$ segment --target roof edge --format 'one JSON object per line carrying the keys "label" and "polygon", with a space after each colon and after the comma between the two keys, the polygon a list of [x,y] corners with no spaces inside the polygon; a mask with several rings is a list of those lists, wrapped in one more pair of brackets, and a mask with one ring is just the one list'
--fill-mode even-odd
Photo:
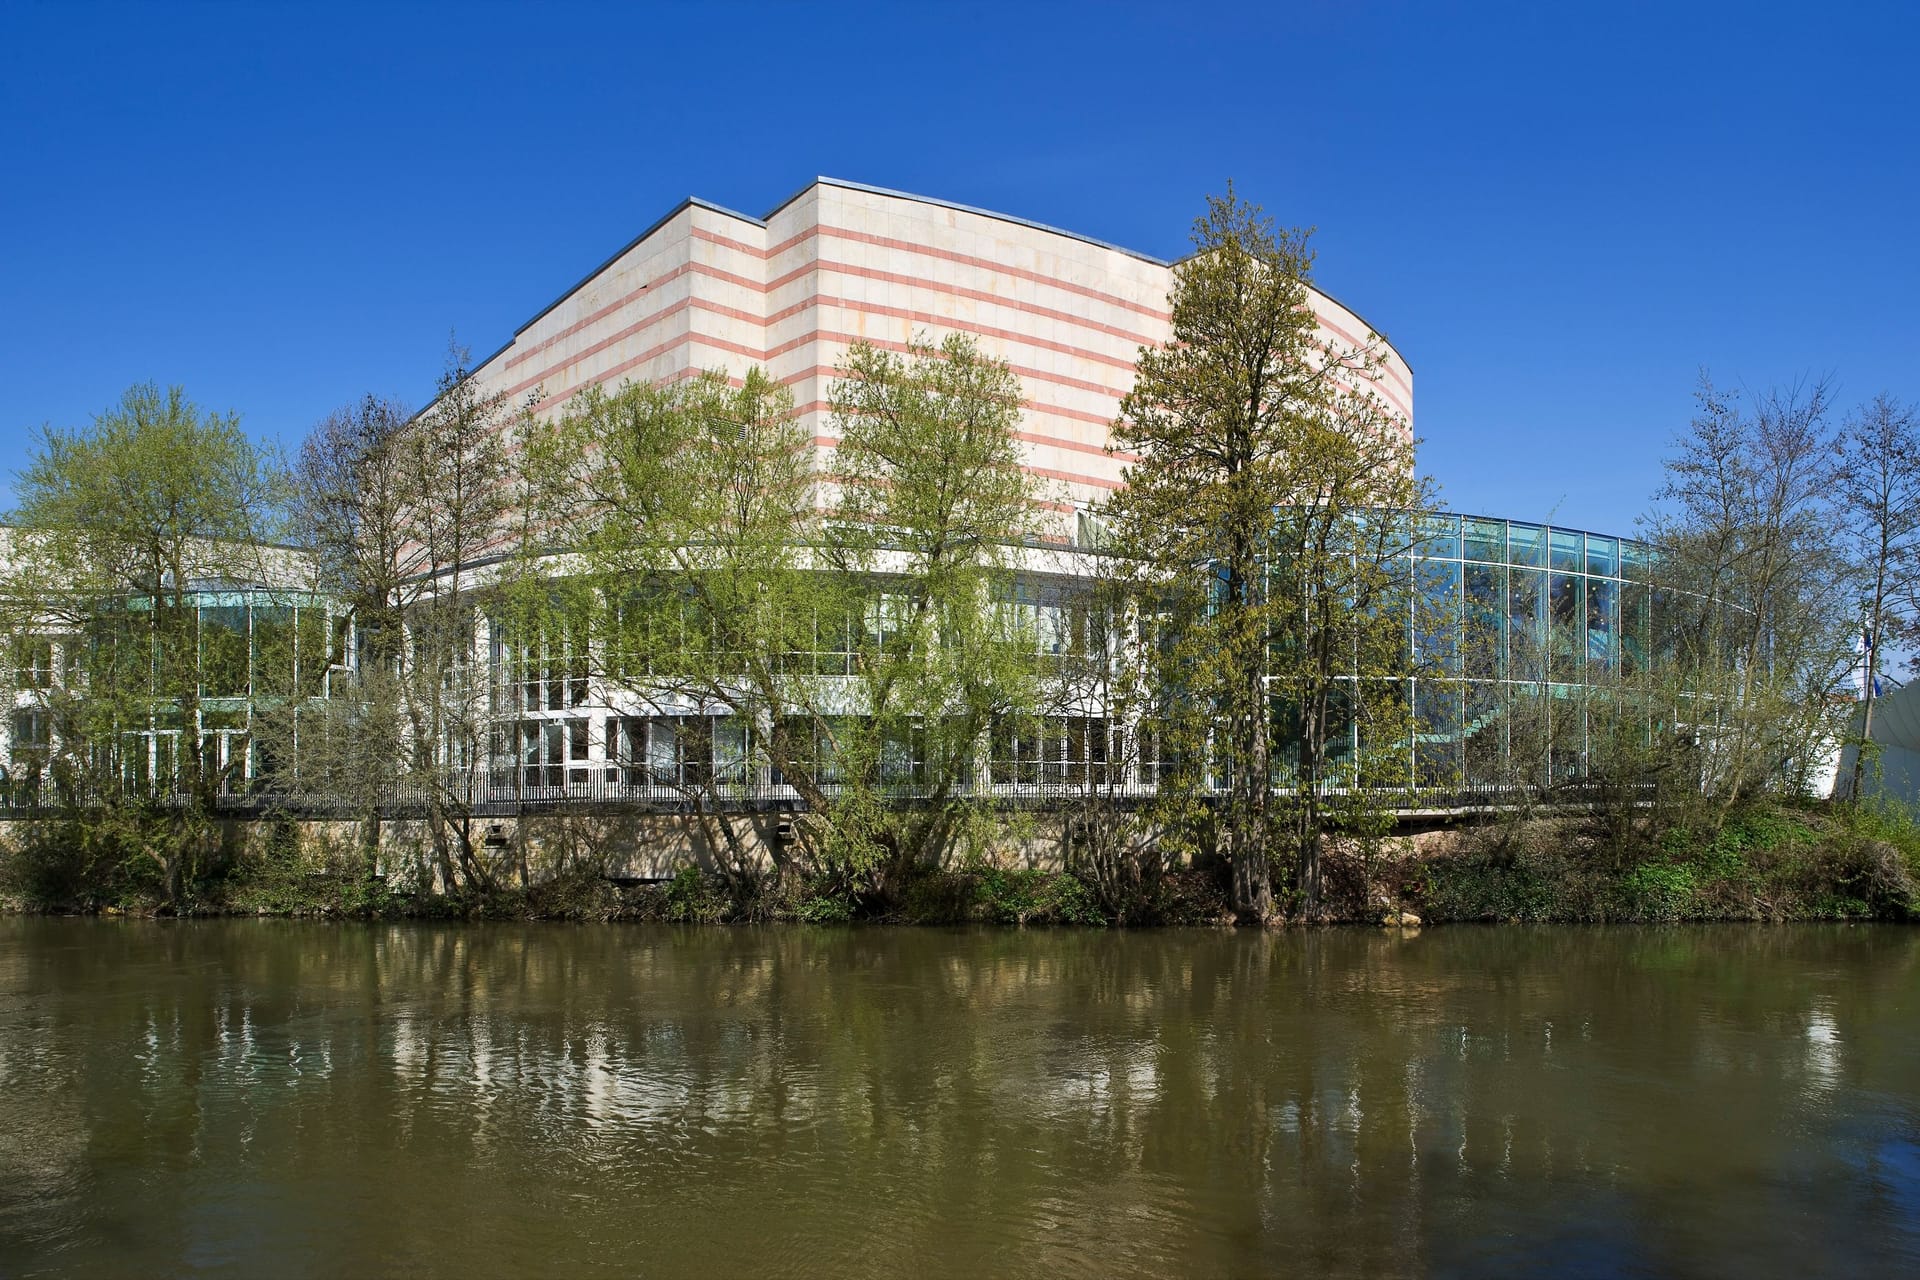
{"label": "roof edge", "polygon": [[1056,235],[1134,258],[1159,267],[1172,267],[1173,263],[1150,254],[1101,240],[1094,237],[1030,219],[938,198],[821,175],[769,212],[768,220],[815,186],[826,185],[859,192],[906,200],[984,217]]}

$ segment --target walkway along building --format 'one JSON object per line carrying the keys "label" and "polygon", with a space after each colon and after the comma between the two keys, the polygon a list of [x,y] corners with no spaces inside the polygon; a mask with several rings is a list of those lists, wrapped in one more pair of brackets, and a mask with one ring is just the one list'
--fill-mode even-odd
{"label": "walkway along building", "polygon": [[[1057,545],[1027,557],[1022,596],[1043,654],[1065,652],[1071,601],[1097,556],[1089,510],[1119,486],[1128,455],[1108,452],[1109,429],[1131,384],[1138,349],[1168,340],[1172,264],[1067,232],[964,206],[821,178],[759,219],[690,198],[538,313],[473,371],[478,388],[529,405],[536,420],[552,420],[581,389],[759,367],[791,389],[801,424],[823,455],[837,445],[827,405],[830,382],[852,341],[903,351],[911,339],[966,332],[1021,381],[1023,465],[1041,482]],[[1646,548],[1616,537],[1498,519],[1448,515],[1426,530],[1407,575],[1458,604],[1454,614],[1489,638],[1477,667],[1464,633],[1430,676],[1405,682],[1417,723],[1411,785],[1462,790],[1496,783],[1519,702],[1552,721],[1557,775],[1579,772],[1585,687],[1646,659],[1652,609]],[[500,628],[482,619],[473,650],[494,693],[489,758],[472,764],[478,812],[610,803],[672,806],[691,777],[725,778],[742,807],[780,805],[793,795],[751,757],[748,728],[699,705],[622,698],[584,674],[580,655],[514,646]],[[274,772],[247,731],[268,704],[327,695],[327,674],[350,662],[354,647],[344,626],[290,566],[283,581],[210,585],[200,604],[199,647],[206,670],[202,724],[142,728],[142,777],[164,776],[170,734],[200,732],[238,803]],[[1038,801],[1121,768],[1099,708],[1085,708],[994,744],[974,786]],[[80,640],[50,636],[18,657],[8,750],[16,803],[50,749],[39,705],[60,651]],[[1412,368],[1387,343],[1377,391],[1411,438],[1414,407]],[[1317,291],[1310,298],[1318,325],[1343,347],[1379,341],[1371,326],[1344,305]],[[1133,760],[1119,782],[1136,795],[1153,790],[1154,763]],[[311,639],[281,654],[284,628]]]}

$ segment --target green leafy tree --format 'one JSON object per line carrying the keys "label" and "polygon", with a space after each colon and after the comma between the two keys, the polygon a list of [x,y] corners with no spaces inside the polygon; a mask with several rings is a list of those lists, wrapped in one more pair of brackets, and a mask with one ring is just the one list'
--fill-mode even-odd
{"label": "green leafy tree", "polygon": [[[650,722],[629,725],[626,744],[608,743],[610,758],[624,751],[626,775],[679,791],[687,800],[704,839],[741,891],[755,879],[759,851],[735,816],[742,794],[777,776],[810,812],[825,812],[837,718],[828,714],[823,681],[846,676],[848,603],[816,560],[821,525],[812,440],[796,419],[790,392],[755,368],[736,387],[719,371],[660,386],[641,384],[581,393],[555,427],[529,448],[533,520],[525,546],[536,559],[560,553],[561,577],[530,567],[508,608],[510,630],[525,645],[585,629],[600,640],[584,647],[594,680],[650,713]],[[689,707],[698,714],[668,718],[668,709]],[[784,865],[789,850],[771,850]]]}
{"label": "green leafy tree", "polygon": [[[77,839],[110,851],[107,856],[152,864],[170,903],[183,903],[207,868],[214,846],[210,817],[224,777],[210,750],[202,704],[208,687],[231,684],[233,655],[200,634],[199,591],[275,578],[287,567],[270,565],[284,491],[275,457],[244,434],[236,415],[202,411],[179,389],[142,384],[83,429],[45,428],[17,480],[11,565],[6,593],[18,651],[31,651],[35,635],[56,634],[72,659],[61,680],[46,680],[39,693],[53,726],[44,747],[63,802],[83,828]],[[245,693],[246,643],[242,633],[237,659]]]}
{"label": "green leafy tree", "polygon": [[1136,382],[1113,429],[1113,449],[1138,454],[1109,509],[1118,551],[1137,568],[1141,593],[1163,614],[1159,684],[1166,690],[1172,767],[1163,771],[1163,814],[1192,850],[1216,847],[1231,865],[1234,907],[1244,922],[1264,921],[1272,914],[1271,862],[1276,848],[1291,848],[1302,908],[1317,906],[1322,837],[1330,827],[1359,818],[1356,764],[1341,748],[1357,722],[1378,751],[1403,752],[1406,716],[1397,681],[1408,672],[1404,620],[1385,608],[1397,594],[1404,598],[1413,518],[1431,506],[1429,487],[1414,476],[1408,429],[1375,390],[1385,351],[1378,339],[1344,346],[1316,324],[1309,284],[1313,259],[1304,231],[1283,231],[1228,189],[1194,225],[1195,252],[1175,269],[1171,343],[1141,351]]}
{"label": "green leafy tree", "polygon": [[982,848],[993,830],[992,808],[975,783],[995,720],[1032,713],[1038,701],[1038,667],[1009,610],[1020,549],[1029,535],[1038,496],[1034,479],[1021,466],[1019,382],[1007,364],[984,355],[970,337],[953,334],[936,346],[920,339],[899,355],[859,342],[849,350],[830,395],[832,421],[840,437],[833,468],[840,493],[827,558],[849,593],[863,597],[853,667],[859,714],[846,721],[834,744],[843,779],[831,829],[830,858],[845,886],[882,883],[889,875]]}

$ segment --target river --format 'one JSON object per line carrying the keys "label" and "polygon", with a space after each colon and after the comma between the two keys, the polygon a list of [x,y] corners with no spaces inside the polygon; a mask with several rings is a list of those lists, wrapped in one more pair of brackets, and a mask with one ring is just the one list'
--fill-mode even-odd
{"label": "river", "polygon": [[1406,936],[1360,930],[1280,933],[320,924],[278,921],[158,922],[0,919],[0,1275],[1114,1276],[1920,1273],[1920,930],[1888,925],[1615,929],[1455,927]]}

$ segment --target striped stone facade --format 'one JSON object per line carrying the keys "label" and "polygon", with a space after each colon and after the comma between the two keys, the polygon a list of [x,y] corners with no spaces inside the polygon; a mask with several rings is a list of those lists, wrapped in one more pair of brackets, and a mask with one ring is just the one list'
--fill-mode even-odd
{"label": "striped stone facade", "polygon": [[[939,201],[821,178],[758,219],[691,198],[527,323],[478,369],[482,386],[533,402],[537,416],[555,415],[573,394],[592,384],[671,380],[712,368],[738,375],[755,364],[788,385],[820,448],[836,443],[825,404],[835,368],[854,339],[898,351],[914,336],[967,332],[1019,374],[1024,394],[1026,464],[1062,513],[1082,508],[1120,485],[1127,455],[1107,453],[1109,427],[1130,384],[1139,347],[1167,341],[1171,264],[1048,227]],[[1370,327],[1347,308],[1317,292],[1312,304],[1331,341],[1350,348],[1369,339]],[[1388,346],[1378,392],[1412,427],[1412,377],[1406,362]]]}

